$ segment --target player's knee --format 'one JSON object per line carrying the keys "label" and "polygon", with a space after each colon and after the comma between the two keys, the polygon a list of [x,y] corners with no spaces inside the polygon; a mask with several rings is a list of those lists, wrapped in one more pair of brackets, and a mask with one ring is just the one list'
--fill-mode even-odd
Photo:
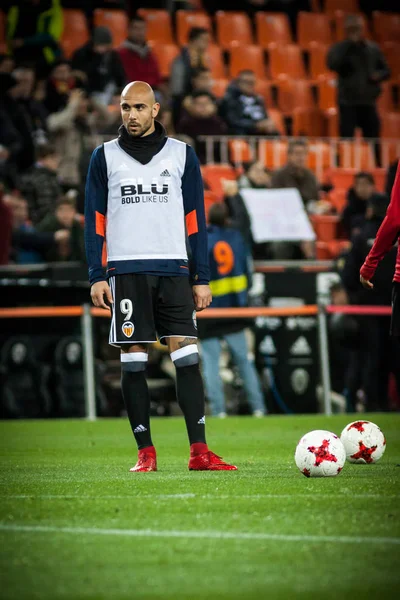
{"label": "player's knee", "polygon": [[137,372],[144,371],[146,368],[148,360],[148,354],[145,352],[126,352],[121,354],[121,367],[122,371],[129,372]]}
{"label": "player's knee", "polygon": [[191,344],[173,351],[170,355],[173,362],[176,368],[184,367],[194,365],[199,363],[199,356],[197,344]]}

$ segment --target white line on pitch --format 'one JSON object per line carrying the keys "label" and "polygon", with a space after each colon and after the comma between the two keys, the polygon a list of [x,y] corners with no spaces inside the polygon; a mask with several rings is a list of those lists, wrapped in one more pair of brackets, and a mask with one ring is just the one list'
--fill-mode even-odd
{"label": "white line on pitch", "polygon": [[331,536],[273,534],[252,532],[227,532],[211,530],[209,531],[195,531],[136,529],[111,529],[72,527],[61,527],[34,525],[13,525],[0,523],[0,531],[6,531],[18,533],[55,533],[134,537],[175,538],[231,539],[242,539],[266,541],[322,543],[334,543],[357,544],[362,543],[367,544],[400,545],[400,538],[390,537]]}
{"label": "white line on pitch", "polygon": [[97,496],[93,495],[78,494],[72,495],[45,494],[3,495],[0,496],[0,500],[11,499],[30,499],[34,500],[47,499],[78,499],[99,500],[122,499],[208,499],[212,500],[225,499],[295,499],[322,498],[347,499],[399,499],[400,495],[360,494],[263,494],[248,494],[242,495],[214,494],[177,493],[179,494],[146,494],[140,495],[136,494],[116,495],[101,495]]}

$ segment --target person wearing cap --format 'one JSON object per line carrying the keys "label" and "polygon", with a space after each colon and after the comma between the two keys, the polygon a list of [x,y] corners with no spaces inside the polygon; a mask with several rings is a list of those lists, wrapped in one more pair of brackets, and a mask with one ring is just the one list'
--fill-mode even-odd
{"label": "person wearing cap", "polygon": [[126,82],[124,69],[118,52],[112,49],[112,36],[110,30],[106,27],[99,26],[94,28],[91,40],[75,52],[72,58],[71,65],[73,70],[83,74],[86,88],[89,93],[94,96],[104,104],[108,104],[115,93],[116,90],[124,86]]}

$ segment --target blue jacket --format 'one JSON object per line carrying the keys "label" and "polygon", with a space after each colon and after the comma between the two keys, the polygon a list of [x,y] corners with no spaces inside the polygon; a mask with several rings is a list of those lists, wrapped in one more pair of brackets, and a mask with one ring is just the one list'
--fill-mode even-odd
{"label": "blue jacket", "polygon": [[211,307],[242,307],[247,305],[248,297],[247,291],[249,286],[250,276],[250,257],[241,233],[236,230],[212,225],[208,227],[208,244],[210,275],[210,285],[213,297]]}

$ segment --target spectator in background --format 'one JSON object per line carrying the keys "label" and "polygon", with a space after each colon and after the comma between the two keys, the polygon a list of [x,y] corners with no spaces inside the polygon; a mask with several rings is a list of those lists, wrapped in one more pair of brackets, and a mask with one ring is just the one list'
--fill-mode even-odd
{"label": "spectator in background", "polygon": [[[375,200],[379,201],[382,195],[376,191],[374,178],[372,174],[367,172],[360,172],[355,175],[353,187],[349,189],[347,196],[347,203],[342,214],[342,226],[347,237],[359,232],[360,229],[364,224],[367,211],[368,203]],[[383,201],[388,204],[386,196],[383,196]]]}
{"label": "spectator in background", "polygon": [[71,69],[70,62],[65,59],[60,59],[54,63],[46,83],[45,97],[44,102],[46,108],[49,113],[57,112],[62,109],[67,105],[71,90],[75,88],[77,83]]}
{"label": "spectator in background", "polygon": [[43,103],[34,97],[36,79],[35,70],[30,67],[22,66],[17,68],[13,71],[13,75],[17,81],[17,85],[10,90],[10,95],[17,103],[20,109],[24,114],[29,127],[30,136],[35,144],[43,143],[47,140],[46,125],[47,111]]}
{"label": "spectator in background", "polygon": [[162,80],[157,60],[151,50],[146,40],[146,20],[136,15],[130,22],[128,32],[128,38],[121,46],[118,51],[125,73],[125,78],[128,82],[138,80],[147,82],[152,88],[156,90],[160,88]]}
{"label": "spectator in background", "polygon": [[264,189],[272,187],[272,183],[271,172],[259,161],[252,162],[243,164],[244,172],[238,179],[239,188],[247,188]]}
{"label": "spectator in background", "polygon": [[19,264],[43,262],[43,254],[49,249],[68,240],[70,234],[68,230],[59,228],[56,232],[47,233],[39,232],[28,222],[28,206],[26,200],[14,192],[5,197],[5,201],[10,207],[12,212],[13,220],[11,262]]}
{"label": "spectator in background", "polygon": [[249,253],[251,252],[253,241],[251,229],[251,220],[243,199],[239,191],[238,181],[234,180],[227,180],[223,179],[222,184],[224,195],[224,202],[227,208],[227,225],[232,228],[238,230],[241,234]]}
{"label": "spectator in background", "polygon": [[353,137],[356,127],[360,127],[365,137],[379,138],[380,132],[380,122],[376,106],[376,102],[381,90],[380,83],[390,77],[390,71],[383,55],[377,44],[364,39],[363,28],[361,18],[355,15],[348,15],[345,20],[345,31],[346,39],[335,44],[331,47],[327,56],[327,67],[338,73],[338,96],[340,136],[348,138]]}
{"label": "spectator in background", "polygon": [[16,1],[11,1],[7,12],[6,35],[8,48],[13,55],[17,63],[29,64],[36,67],[39,78],[47,75],[49,67],[61,54],[59,43],[63,27],[61,0],[24,0],[24,2]]}
{"label": "spectator in background", "polygon": [[220,110],[220,114],[228,125],[229,133],[237,135],[274,135],[277,133],[275,123],[268,116],[263,98],[255,93],[256,77],[253,71],[249,70],[244,70],[239,73],[237,78],[229,85],[221,103]]}
{"label": "spectator in background", "polygon": [[12,229],[13,225],[11,208],[4,200],[4,186],[0,183],[0,265],[7,265],[9,261],[11,247]]}
{"label": "spectator in background", "polygon": [[309,203],[317,201],[319,196],[319,188],[317,180],[313,172],[307,166],[307,143],[302,140],[290,140],[288,147],[287,164],[272,174],[272,188],[294,188],[298,189],[307,210]]}
{"label": "spectator in background", "polygon": [[76,50],[72,58],[71,65],[72,69],[80,74],[82,79],[89,94],[97,98],[99,102],[108,105],[116,92],[123,88],[126,82],[124,69],[118,52],[112,49],[112,36],[110,30],[106,27],[97,27],[93,30],[92,39],[83,46]]}
{"label": "spectator in background", "polygon": [[193,97],[193,94],[198,91],[211,93],[213,81],[211,76],[211,72],[208,68],[204,67],[200,67],[194,70],[192,74],[190,88],[191,86],[191,91],[183,100],[181,110],[181,119],[186,113],[191,114],[191,109]]}
{"label": "spectator in background", "polygon": [[84,231],[81,223],[78,217],[74,200],[66,196],[57,199],[54,212],[47,214],[41,222],[37,225],[37,230],[41,232],[55,232],[61,229],[69,232],[69,237],[50,249],[45,254],[46,261],[50,262],[65,261],[78,261],[85,262],[84,237]]}
{"label": "spectator in background", "polygon": [[98,143],[96,135],[97,130],[109,123],[111,117],[105,106],[89,98],[83,90],[75,89],[70,92],[67,105],[64,109],[49,115],[47,122],[48,128],[57,153],[60,157],[60,163],[58,171],[60,182],[64,190],[74,188],[80,192],[80,200],[82,195],[82,184],[86,175],[91,153]]}
{"label": "spectator in background", "polygon": [[385,192],[388,198],[391,198],[392,190],[394,183],[398,166],[398,160],[395,161],[395,162],[390,165],[387,172],[385,188]]}
{"label": "spectator in background", "polygon": [[11,74],[15,67],[15,63],[14,58],[10,55],[4,54],[0,54],[0,73],[7,73]]}
{"label": "spectator in background", "polygon": [[198,140],[199,136],[210,135],[224,135],[227,131],[227,127],[223,120],[217,114],[217,105],[215,99],[209,92],[197,91],[192,94],[191,109],[191,113],[182,117],[177,126],[177,132],[185,134],[191,137],[195,142],[196,153],[199,159],[200,163],[204,164],[206,161],[206,142]]}
{"label": "spectator in background", "polygon": [[207,50],[210,43],[210,33],[206,28],[195,27],[189,30],[188,39],[188,44],[182,49],[180,54],[175,59],[172,64],[170,76],[170,93],[172,97],[172,109],[173,121],[176,126],[180,116],[180,110],[182,101],[187,94],[191,92],[190,87],[193,71],[199,68],[208,66],[208,61]]}
{"label": "spectator in background", "polygon": [[[209,320],[204,319],[198,324],[205,387],[207,397],[210,401],[212,414],[221,417],[227,416],[219,364],[221,349],[221,340],[225,341],[238,368],[251,409],[254,416],[261,417],[266,413],[261,385],[253,362],[249,360],[245,330],[247,323],[240,319],[229,319]],[[208,243],[210,271],[210,285],[213,295],[212,307],[242,307],[247,305],[247,292],[251,278],[249,255],[240,233],[227,227],[228,210],[224,204],[218,203],[211,206],[209,214]]]}
{"label": "spectator in background", "polygon": [[29,171],[20,177],[18,184],[19,189],[27,201],[29,210],[29,216],[32,222],[36,224],[44,218],[46,214],[53,211],[57,198],[62,194],[62,190],[57,178],[57,172],[60,161],[60,157],[55,150],[53,145],[47,143],[37,146],[36,151],[36,161]]}

